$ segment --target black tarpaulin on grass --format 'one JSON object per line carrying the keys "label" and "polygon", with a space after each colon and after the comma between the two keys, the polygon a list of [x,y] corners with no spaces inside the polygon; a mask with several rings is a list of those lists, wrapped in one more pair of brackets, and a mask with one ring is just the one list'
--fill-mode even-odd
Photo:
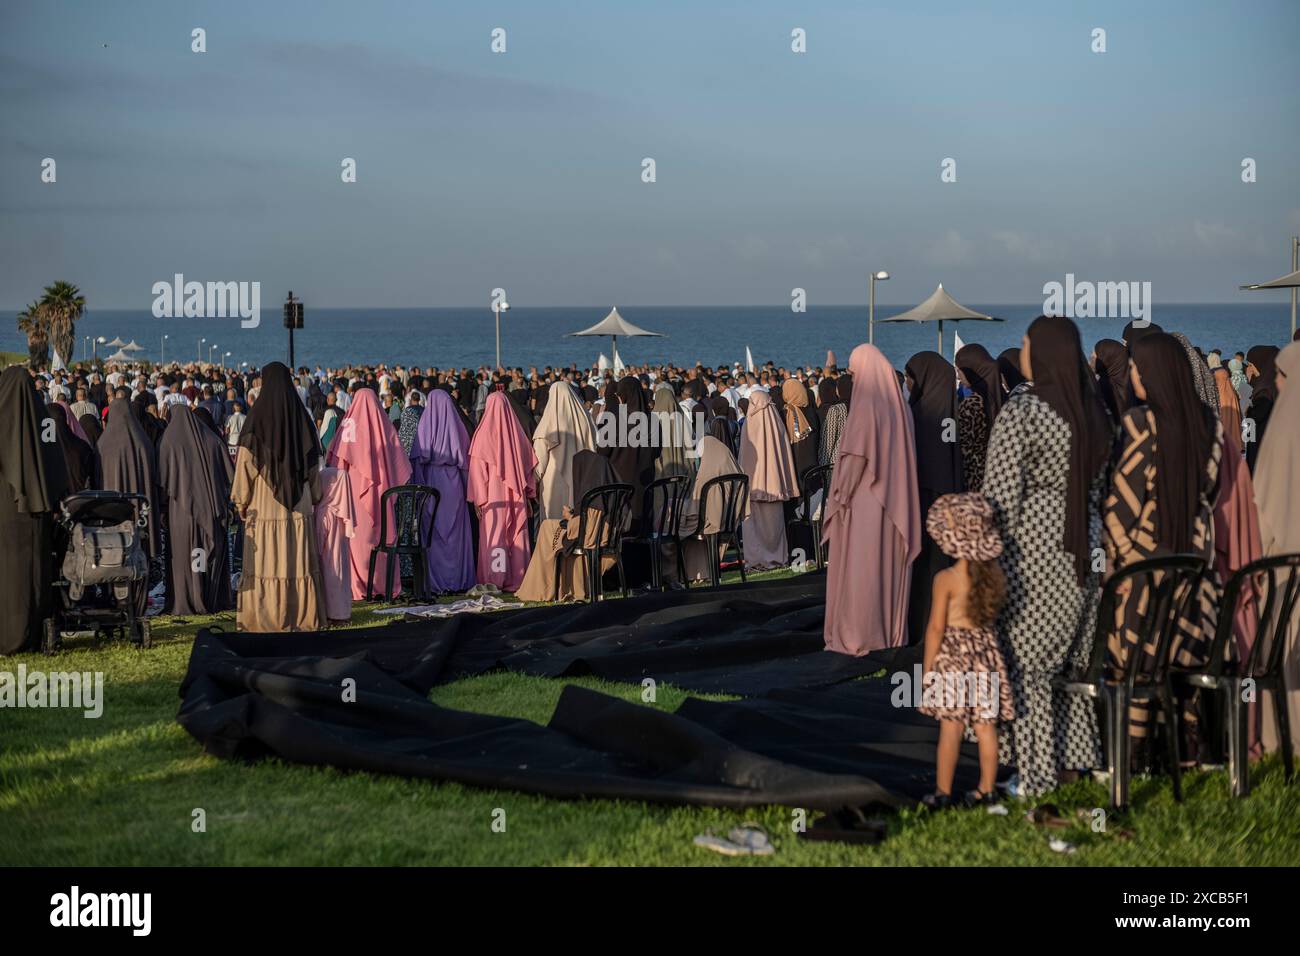
{"label": "black tarpaulin on grass", "polygon": [[[562,797],[600,797],[739,807],[774,804],[829,810],[843,806],[904,805],[931,789],[937,724],[909,709],[892,707],[888,680],[841,682],[885,667],[891,654],[874,660],[847,658],[821,649],[822,575],[806,575],[785,581],[671,594],[654,594],[589,606],[561,606],[393,624],[377,630],[284,635],[253,635],[200,631],[181,690],[180,724],[211,753],[230,760],[273,756],[293,762],[420,777]],[[437,683],[498,668],[546,676],[596,675],[612,680],[639,682],[646,677],[688,688],[766,696],[729,703],[689,699],[673,714],[573,686],[565,687],[549,724],[459,711],[434,705],[425,695]],[[974,779],[973,761],[962,760],[958,783]],[[355,701],[343,700],[346,678],[355,682]]]}

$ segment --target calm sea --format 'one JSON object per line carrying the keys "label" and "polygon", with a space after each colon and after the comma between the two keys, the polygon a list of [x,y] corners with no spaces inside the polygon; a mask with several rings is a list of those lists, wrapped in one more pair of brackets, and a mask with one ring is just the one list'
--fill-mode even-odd
{"label": "calm sea", "polygon": [[[619,340],[619,350],[626,363],[670,361],[679,364],[744,362],[746,345],[759,365],[769,359],[786,366],[823,364],[828,347],[845,366],[852,348],[867,339],[867,309],[863,306],[810,306],[806,313],[793,314],[787,306],[683,307],[619,306],[625,319],[664,337]],[[330,366],[379,363],[447,367],[492,364],[495,348],[493,312],[486,308],[379,309],[315,307],[308,304],[304,329],[294,334],[297,364]],[[277,305],[263,311],[259,328],[242,329],[237,319],[156,319],[147,311],[90,310],[78,325],[77,359],[82,357],[86,336],[139,342],[143,359],[190,360],[231,353],[225,364],[248,362],[251,366],[287,358],[287,338]],[[514,308],[501,316],[501,360],[509,366],[592,365],[602,352],[609,356],[609,340],[567,336],[601,320],[608,307]],[[1290,338],[1289,300],[1223,305],[1157,305],[1151,318],[1169,331],[1183,331],[1202,349],[1219,348],[1226,354],[1258,344],[1284,345]],[[1005,318],[1005,322],[944,323],[944,354],[951,357],[954,330],[966,343],[979,342],[994,353],[1019,344],[1027,324],[1042,310],[1040,305],[967,304],[974,309]],[[916,351],[937,348],[935,324],[879,323],[879,319],[904,311],[911,306],[877,306],[876,343],[898,368]],[[1119,338],[1124,320],[1080,319],[1085,348],[1106,337]],[[10,318],[0,328],[0,350],[26,352],[26,342]]]}

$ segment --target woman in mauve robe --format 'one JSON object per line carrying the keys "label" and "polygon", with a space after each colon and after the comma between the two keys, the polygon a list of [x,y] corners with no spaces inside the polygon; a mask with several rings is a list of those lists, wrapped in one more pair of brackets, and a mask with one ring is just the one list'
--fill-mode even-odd
{"label": "woman in mauve robe", "polygon": [[880,648],[906,644],[911,566],[920,553],[922,541],[912,414],[900,391],[896,375],[881,352],[872,345],[858,345],[850,357],[854,397],[839,445],[839,455],[824,513],[823,537],[828,546],[827,598],[824,631],[827,650],[859,656]]}
{"label": "woman in mauve robe", "polygon": [[470,439],[452,397],[443,389],[433,389],[429,394],[427,409],[421,417],[411,450],[414,483],[433,487],[440,495],[433,527],[429,528],[426,549],[427,585],[434,593],[463,592],[475,586],[475,576],[471,530],[466,498]]}
{"label": "woman in mauve robe", "polygon": [[500,590],[512,592],[520,588],[529,562],[530,550],[528,531],[529,500],[536,497],[536,455],[503,390],[496,390],[488,396],[482,419],[476,428],[470,447],[467,499],[475,505],[479,518],[478,582],[495,584]]}
{"label": "woman in mauve robe", "polygon": [[350,540],[355,534],[355,517],[350,480],[347,471],[326,467],[319,472],[322,495],[315,507],[315,522],[317,546],[320,562],[325,612],[330,623],[344,623],[350,621],[352,608]]}
{"label": "woman in mauve robe", "polygon": [[756,389],[750,395],[748,412],[741,433],[739,458],[742,469],[749,477],[748,496],[748,513],[742,525],[743,551],[746,570],[759,570],[785,567],[789,560],[784,503],[799,496],[799,491],[794,458],[784,424],[768,392]]}
{"label": "woman in mauve robe", "polygon": [[[351,561],[351,589],[353,600],[365,599],[371,552],[379,542],[381,527],[381,503],[383,493],[393,487],[409,483],[412,472],[411,463],[400,443],[397,430],[381,407],[376,392],[363,386],[354,395],[329,451],[327,465],[348,471],[355,515],[354,534],[350,541]],[[374,592],[381,593],[387,582],[387,557],[381,554],[376,563],[373,580]],[[395,518],[390,505],[389,524],[389,542],[396,538]]]}

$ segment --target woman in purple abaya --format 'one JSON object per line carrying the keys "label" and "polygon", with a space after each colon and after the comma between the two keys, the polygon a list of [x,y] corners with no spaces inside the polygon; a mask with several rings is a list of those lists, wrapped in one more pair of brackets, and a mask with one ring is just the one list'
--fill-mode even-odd
{"label": "woman in purple abaya", "polygon": [[436,516],[427,545],[427,583],[435,593],[465,591],[475,585],[475,570],[466,495],[466,481],[470,439],[449,394],[440,388],[430,392],[425,413],[421,416],[410,454],[413,467],[412,482],[436,488],[440,497]]}

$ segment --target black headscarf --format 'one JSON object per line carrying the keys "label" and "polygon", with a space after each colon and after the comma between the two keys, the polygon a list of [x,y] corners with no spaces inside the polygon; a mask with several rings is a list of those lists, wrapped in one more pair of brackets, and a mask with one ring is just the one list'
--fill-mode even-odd
{"label": "black headscarf", "polygon": [[839,376],[837,380],[837,389],[840,401],[847,407],[851,408],[851,404],[853,384],[853,376],[847,373]]}
{"label": "black headscarf", "polygon": [[102,428],[100,420],[97,416],[90,413],[80,416],[78,420],[91,445],[92,449],[96,447],[100,436],[102,433]]}
{"label": "black headscarf", "polygon": [[1132,403],[1129,369],[1129,351],[1122,342],[1110,339],[1101,339],[1095,346],[1096,361],[1093,368],[1097,376],[1098,391],[1113,420],[1118,424]]}
{"label": "black headscarf", "polygon": [[925,351],[912,356],[905,367],[913,382],[909,399],[914,419],[918,485],[932,493],[932,498],[922,494],[922,501],[931,501],[944,494],[962,491],[962,475],[959,443],[955,440],[944,441],[945,432],[954,426],[957,418],[956,374],[953,366],[937,352]]}
{"label": "black headscarf", "polygon": [[1259,374],[1251,383],[1251,403],[1257,402],[1262,399],[1271,402],[1277,399],[1276,378],[1276,360],[1279,350],[1276,346],[1266,345],[1259,345],[1251,347],[1247,354],[1247,362],[1255,367]]}
{"label": "black headscarf", "polygon": [[1040,316],[1029,325],[1030,359],[1034,393],[1070,426],[1071,448],[1068,474],[1066,516],[1063,546],[1073,557],[1078,580],[1082,584],[1088,575],[1091,561],[1089,527],[1090,486],[1107,462],[1112,445],[1112,429],[1085,359],[1077,326],[1069,318]]}
{"label": "black headscarf", "polygon": [[831,406],[840,402],[837,381],[834,379],[827,379],[819,383],[817,393],[818,399],[822,408],[827,410]]}
{"label": "black headscarf", "polygon": [[1122,340],[1130,350],[1134,343],[1147,335],[1164,331],[1158,324],[1148,322],[1144,325],[1138,325],[1135,321],[1131,321],[1124,328],[1122,332]]}
{"label": "black headscarf", "polygon": [[277,500],[291,511],[301,496],[311,470],[319,464],[322,454],[317,431],[294,385],[291,373],[283,363],[272,362],[262,370],[262,389],[240,432],[240,445],[248,449],[259,472],[271,487]]}
{"label": "black headscarf", "polygon": [[992,433],[993,423],[1002,406],[1004,398],[998,361],[994,360],[985,347],[979,344],[970,344],[962,347],[955,355],[955,364],[965,377],[973,392],[981,398],[985,417],[988,427],[988,434]]}
{"label": "black headscarf", "polygon": [[1026,380],[1020,368],[1020,348],[1009,348],[1000,353],[997,359],[998,367],[1008,393]]}
{"label": "black headscarf", "polygon": [[149,439],[156,446],[161,438],[165,425],[161,420],[149,412],[149,406],[157,403],[154,395],[146,390],[137,395],[131,402],[131,411]]}
{"label": "black headscarf", "polygon": [[60,404],[50,403],[45,407],[54,424],[58,448],[63,456],[69,480],[69,493],[76,493],[91,487],[94,480],[95,456],[90,444],[76,436],[68,424],[65,410]]}
{"label": "black headscarf", "polygon": [[609,460],[593,451],[583,450],[574,455],[572,462],[572,497],[571,508],[576,512],[584,495],[596,488],[603,485],[618,483],[619,479],[610,464]]}
{"label": "black headscarf", "polygon": [[161,520],[157,457],[156,448],[135,416],[131,403],[123,397],[111,402],[104,431],[97,445],[98,463],[96,486],[105,490],[143,495],[147,500],[149,511],[148,523],[149,533],[144,542],[150,558],[160,555],[159,529]]}
{"label": "black headscarf", "polygon": [[56,443],[42,441],[45,419],[54,417],[44,406],[30,374],[24,367],[15,365],[5,369],[0,379],[0,479],[7,485],[18,512],[25,514],[54,513],[69,489],[69,478],[65,461]]}
{"label": "black headscarf", "polygon": [[[635,513],[640,506],[641,491],[648,482],[652,480],[656,449],[646,441],[635,447],[618,444],[600,448],[601,454],[608,459],[620,481],[630,484],[635,488],[633,507]],[[648,424],[650,411],[644,390],[636,377],[624,376],[613,387],[614,398],[610,399],[608,390],[604,414],[619,415],[619,405],[626,405],[627,425],[630,432],[638,418]]]}
{"label": "black headscarf", "polygon": [[1156,421],[1155,462],[1156,523],[1157,541],[1175,554],[1191,549],[1193,526],[1199,505],[1198,497],[1205,479],[1215,434],[1213,415],[1198,398],[1191,368],[1186,361],[1185,346],[1170,334],[1158,333],[1141,337],[1133,346],[1133,360],[1147,394],[1146,403]]}

